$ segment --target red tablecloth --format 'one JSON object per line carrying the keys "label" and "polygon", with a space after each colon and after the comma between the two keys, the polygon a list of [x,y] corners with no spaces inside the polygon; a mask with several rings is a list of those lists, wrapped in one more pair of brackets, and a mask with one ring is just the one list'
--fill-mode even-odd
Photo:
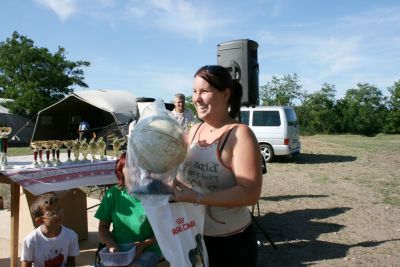
{"label": "red tablecloth", "polygon": [[[19,184],[25,189],[35,195],[38,195],[47,192],[64,190],[86,186],[110,184],[114,184],[118,182],[114,172],[115,160],[110,159],[106,161],[100,161],[81,163],[64,163],[61,165],[53,167],[46,167],[32,168],[32,156],[18,156],[16,157],[8,157],[8,164],[9,168],[0,172],[13,181]],[[65,160],[65,156],[61,158]]]}

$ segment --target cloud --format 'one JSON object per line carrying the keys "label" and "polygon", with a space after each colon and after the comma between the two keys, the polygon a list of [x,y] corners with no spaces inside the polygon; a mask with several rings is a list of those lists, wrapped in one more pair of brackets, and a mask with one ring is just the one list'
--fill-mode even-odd
{"label": "cloud", "polygon": [[273,65],[274,77],[296,72],[299,76],[305,89],[318,89],[325,82],[336,84],[339,91],[355,87],[358,82],[368,82],[372,84],[378,84],[383,89],[391,83],[398,74],[397,70],[400,63],[400,39],[397,34],[400,27],[400,8],[394,7],[390,9],[381,8],[374,9],[333,20],[319,21],[319,24],[303,24],[294,29],[291,24],[285,25],[269,25],[257,34],[260,45],[259,60]]}
{"label": "cloud", "polygon": [[[187,70],[181,69],[175,69],[170,67],[166,68],[143,65],[127,65],[104,58],[96,58],[91,60],[92,64],[91,68],[86,71],[87,82],[92,89],[117,88],[121,90],[128,90],[133,92],[138,97],[155,97],[160,98],[167,102],[171,101],[174,94],[180,92],[186,95],[190,95],[192,91],[192,83],[193,79],[191,73],[187,73]],[[97,73],[96,77],[91,78],[92,73]],[[127,84],[129,84],[129,88],[125,88]]]}
{"label": "cloud", "polygon": [[75,0],[36,0],[36,2],[50,9],[57,14],[61,21],[64,21],[75,13],[76,13],[77,9],[76,3]]}
{"label": "cloud", "polygon": [[215,8],[206,6],[205,4],[196,3],[196,6],[191,2],[184,0],[155,0],[143,1],[139,1],[131,1],[127,9],[126,18],[138,19],[143,20],[158,28],[184,35],[202,41],[208,35],[214,32],[216,33],[220,30],[228,26],[233,20],[226,18],[217,12]]}
{"label": "cloud", "polygon": [[78,13],[83,16],[89,16],[93,19],[106,21],[112,27],[121,24],[126,24],[127,20],[143,27],[156,28],[188,37],[193,38],[200,42],[210,35],[216,35],[222,30],[233,23],[233,19],[218,12],[218,8],[214,4],[216,3],[209,4],[202,2],[193,3],[192,1],[184,0],[132,0],[125,2],[120,2],[112,0],[34,0],[38,3],[48,8],[58,15],[61,21],[65,21],[73,15]]}

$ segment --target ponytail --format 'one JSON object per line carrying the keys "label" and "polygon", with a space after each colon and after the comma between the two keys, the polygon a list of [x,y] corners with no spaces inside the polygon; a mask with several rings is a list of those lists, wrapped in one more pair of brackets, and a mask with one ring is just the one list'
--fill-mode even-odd
{"label": "ponytail", "polygon": [[229,91],[231,91],[231,93],[229,101],[229,108],[230,106],[229,112],[229,116],[234,119],[237,118],[238,118],[240,111],[241,104],[241,100],[243,92],[241,84],[236,80],[233,80],[233,88]]}

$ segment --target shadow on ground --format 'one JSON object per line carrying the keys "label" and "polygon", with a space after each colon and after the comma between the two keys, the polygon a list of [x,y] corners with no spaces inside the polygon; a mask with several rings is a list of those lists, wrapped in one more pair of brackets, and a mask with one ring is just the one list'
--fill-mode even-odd
{"label": "shadow on ground", "polygon": [[317,154],[299,153],[301,154],[295,156],[289,157],[276,157],[273,162],[274,163],[285,163],[306,164],[318,164],[327,163],[348,162],[354,161],[358,158],[355,156],[338,155],[322,154]]}
{"label": "shadow on ground", "polygon": [[[347,226],[344,225],[325,222],[320,220],[337,216],[352,209],[349,207],[336,207],[338,208],[318,209],[303,209],[280,213],[270,213],[260,216],[255,216],[255,229],[257,233],[257,237],[261,244],[258,253],[258,267],[271,266],[308,266],[314,262],[345,257],[349,249],[353,247],[374,247],[386,242],[395,241],[397,240],[369,241],[352,244],[344,244],[317,240],[321,234],[331,233],[335,233]],[[288,195],[284,196],[265,197],[261,200],[279,201],[297,198],[320,197],[328,197],[325,195]],[[268,240],[268,236],[274,242],[278,249],[274,249]]]}

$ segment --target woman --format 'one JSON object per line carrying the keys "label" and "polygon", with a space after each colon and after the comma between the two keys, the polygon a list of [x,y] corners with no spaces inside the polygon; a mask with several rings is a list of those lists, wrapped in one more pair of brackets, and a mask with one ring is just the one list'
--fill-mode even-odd
{"label": "woman", "polygon": [[217,266],[256,266],[257,256],[257,244],[250,213],[247,207],[255,204],[259,198],[262,184],[262,173],[260,149],[254,134],[246,125],[240,123],[235,119],[239,116],[242,88],[238,82],[232,79],[229,72],[221,66],[213,65],[200,68],[194,76],[192,99],[197,111],[198,116],[203,122],[192,127],[188,135],[189,145],[188,155],[184,163],[180,166],[174,190],[173,201],[181,201],[207,205],[204,229],[204,238],[209,258],[210,267]]}
{"label": "woman", "polygon": [[[135,243],[136,247],[136,254],[134,260],[128,267],[155,267],[161,258],[161,251],[157,244],[153,231],[142,206],[141,202],[127,193],[125,187],[124,173],[126,157],[126,153],[122,153],[120,157],[116,162],[115,172],[118,180],[118,184],[110,188],[106,193],[95,215],[100,221],[98,229],[101,241],[109,247],[110,252],[118,252],[118,244],[127,243]],[[111,233],[110,229],[111,224],[113,224],[113,229]]]}

